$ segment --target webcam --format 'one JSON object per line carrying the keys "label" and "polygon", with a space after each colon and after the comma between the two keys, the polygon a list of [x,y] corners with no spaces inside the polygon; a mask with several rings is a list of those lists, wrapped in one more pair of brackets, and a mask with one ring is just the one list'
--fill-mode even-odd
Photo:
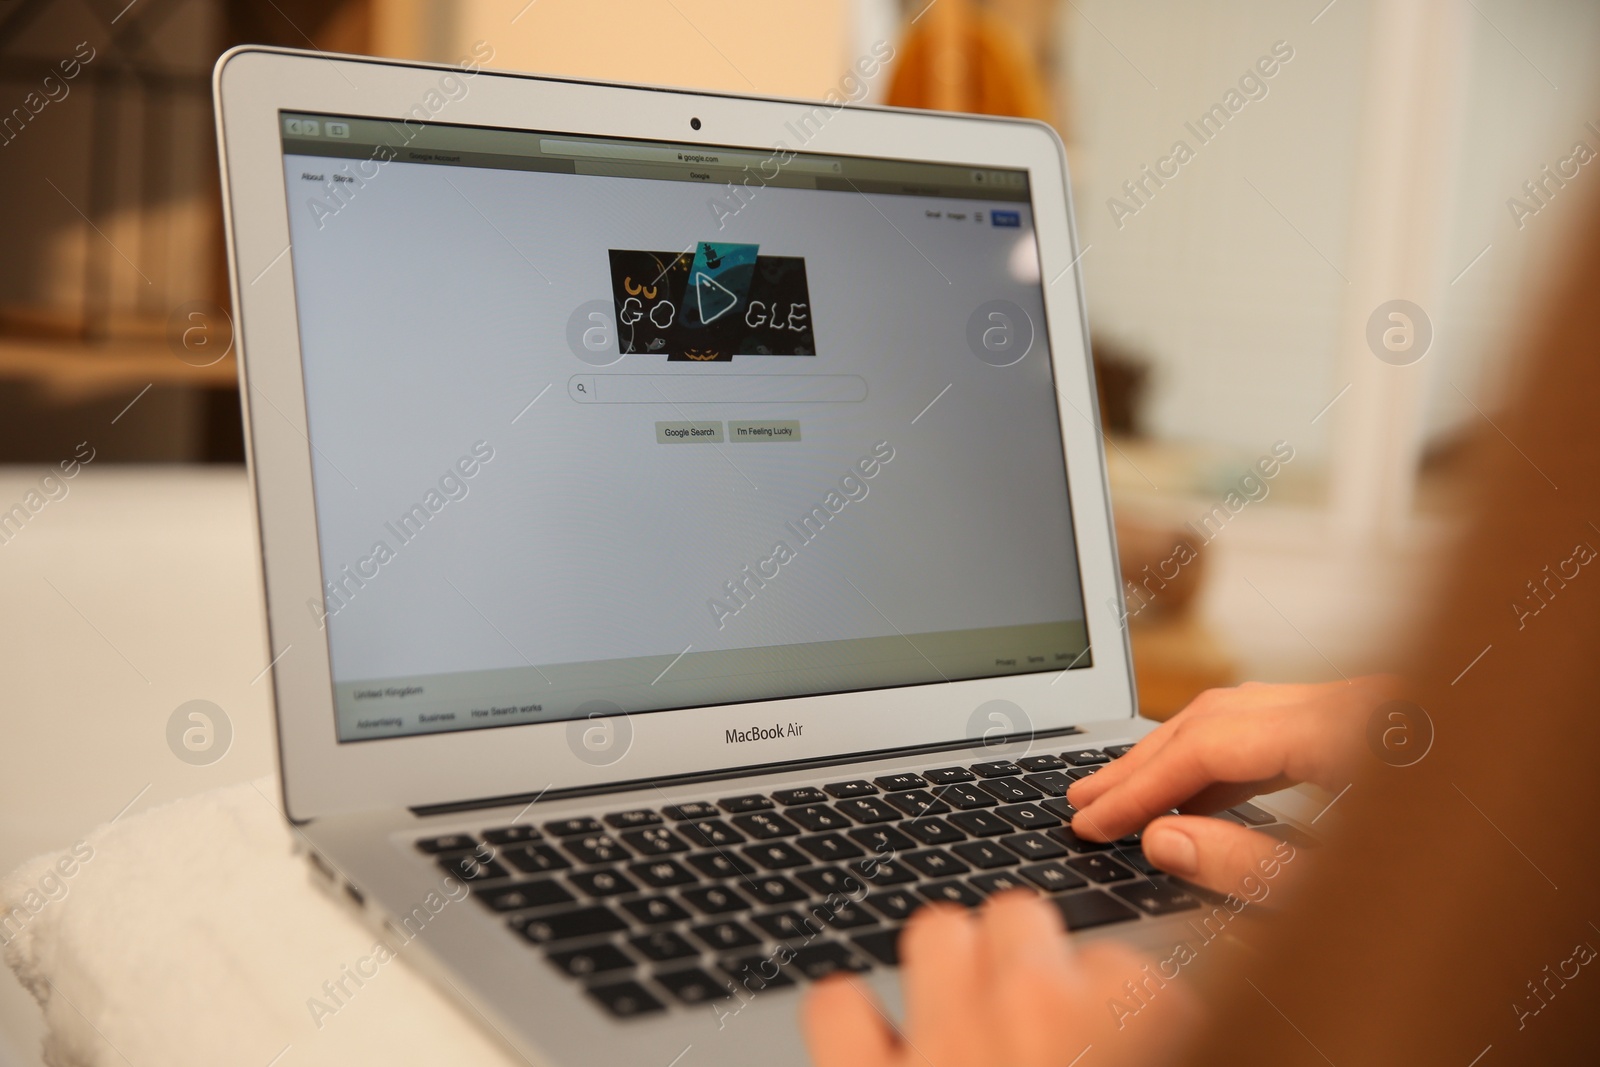
{"label": "webcam", "polygon": [[690,125],[692,129],[697,130],[701,129],[702,123],[699,117],[692,117],[690,120]]}

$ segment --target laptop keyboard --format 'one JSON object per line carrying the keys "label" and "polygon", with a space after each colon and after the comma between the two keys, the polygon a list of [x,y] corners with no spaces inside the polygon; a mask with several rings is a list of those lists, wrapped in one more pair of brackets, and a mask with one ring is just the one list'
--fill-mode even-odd
{"label": "laptop keyboard", "polygon": [[[907,918],[926,902],[945,901],[971,907],[997,892],[1025,886],[1049,895],[1071,931],[1198,908],[1197,892],[1160,873],[1145,859],[1136,834],[1108,845],[1081,839],[1067,826],[1075,810],[1063,799],[1068,786],[1132,747],[1121,745],[890,775],[693,802],[424,838],[415,845],[467,885],[480,905],[503,915],[511,930],[615,1017],[631,1017],[789,986],[835,973],[898,966],[896,939]],[[1258,807],[1242,805],[1230,816],[1257,827],[1274,820]]]}

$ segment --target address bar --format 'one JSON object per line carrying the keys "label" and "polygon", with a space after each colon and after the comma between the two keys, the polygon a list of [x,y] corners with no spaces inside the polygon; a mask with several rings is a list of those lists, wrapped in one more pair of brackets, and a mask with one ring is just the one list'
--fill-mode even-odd
{"label": "address bar", "polygon": [[[551,155],[577,158],[604,159],[671,165],[694,165],[738,168],[748,166],[757,166],[770,160],[773,156],[748,152],[708,149],[670,148],[587,142],[542,138],[539,143],[541,152]],[[838,161],[808,159],[797,156],[780,166],[792,172],[837,174],[842,170]]]}
{"label": "address bar", "polygon": [[867,381],[858,375],[721,374],[698,371],[684,374],[581,374],[570,377],[568,385],[569,399],[588,404],[670,404],[687,403],[740,404],[846,402],[861,402],[867,398]]}

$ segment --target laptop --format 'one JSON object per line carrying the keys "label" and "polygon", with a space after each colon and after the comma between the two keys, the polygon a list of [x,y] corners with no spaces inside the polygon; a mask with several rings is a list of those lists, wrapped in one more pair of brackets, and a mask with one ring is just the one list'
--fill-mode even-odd
{"label": "laptop", "polygon": [[[1056,903],[1076,937],[1120,937],[1156,950],[1193,935],[1198,896],[1150,868],[1133,838],[1106,847],[1074,836],[1064,792],[1148,731],[1136,708],[1063,147],[1049,127],[1032,122],[575,81],[492,71],[246,47],[221,58],[214,79],[249,458],[260,532],[284,810],[317,877],[514,1052],[533,1064],[803,1064],[799,995],[826,974],[855,971],[896,1005],[896,934],[916,907],[1031,885]],[[316,998],[329,1017],[357,990],[346,974]]]}

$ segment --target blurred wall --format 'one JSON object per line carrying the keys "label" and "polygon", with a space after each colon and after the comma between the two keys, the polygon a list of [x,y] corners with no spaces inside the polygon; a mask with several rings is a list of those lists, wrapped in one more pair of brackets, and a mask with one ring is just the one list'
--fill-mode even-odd
{"label": "blurred wall", "polygon": [[474,41],[485,41],[495,48],[493,67],[562,75],[763,94],[818,97],[837,84],[849,64],[857,7],[851,0],[764,0],[756,7],[740,0],[673,0],[659,4],[631,0],[458,0],[455,16],[455,51],[464,55]]}

